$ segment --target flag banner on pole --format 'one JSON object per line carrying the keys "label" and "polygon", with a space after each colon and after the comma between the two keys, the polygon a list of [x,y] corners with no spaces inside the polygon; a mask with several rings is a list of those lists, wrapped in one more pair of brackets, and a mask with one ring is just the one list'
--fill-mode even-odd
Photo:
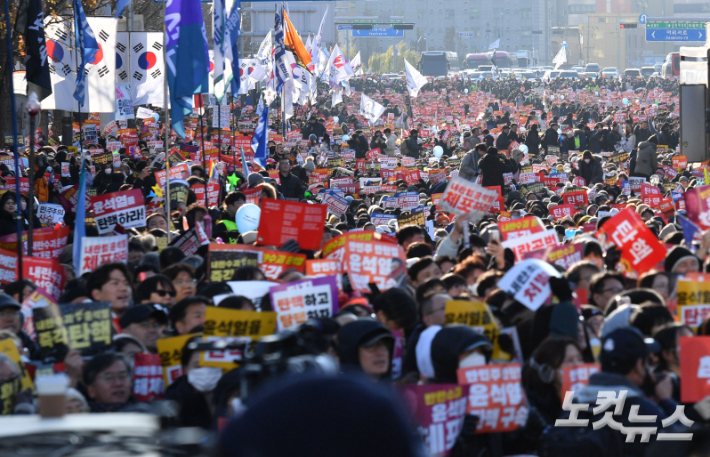
{"label": "flag banner on pole", "polygon": [[55,110],[76,111],[76,102],[73,97],[76,77],[73,47],[71,41],[71,20],[65,20],[49,17],[44,20],[47,43],[48,64],[52,86],[52,94],[41,101],[41,109],[46,110]]}
{"label": "flag banner on pole", "polygon": [[263,110],[260,116],[259,121],[252,139],[252,148],[255,153],[255,160],[259,163],[262,168],[265,168],[269,153],[267,145],[268,139],[268,121],[269,109],[267,105]]}
{"label": "flag banner on pole", "polygon": [[201,5],[200,0],[173,0],[167,5],[165,18],[166,30],[166,49],[168,77],[168,84],[170,89],[171,115],[172,127],[181,138],[185,137],[183,118],[192,112],[192,106],[191,99],[193,94],[201,94],[209,89],[209,66],[208,47]]}
{"label": "flag banner on pole", "polygon": [[385,107],[375,101],[364,94],[362,94],[360,111],[363,116],[372,123],[374,124],[385,111]]}
{"label": "flag banner on pole", "polygon": [[213,0],[213,28],[213,46],[210,69],[212,74],[213,87],[209,92],[214,94],[218,101],[221,101],[226,92],[227,85],[225,80],[226,52],[226,28],[227,14],[225,0]]}
{"label": "flag banner on pole", "polygon": [[88,23],[94,32],[99,46],[99,50],[92,59],[86,62],[88,89],[88,98],[82,106],[81,112],[111,113],[115,111],[116,67],[116,41],[118,20],[113,18],[88,17]]}
{"label": "flag banner on pole", "polygon": [[26,11],[18,11],[18,17],[15,30],[23,35],[26,49],[26,59],[25,63],[27,84],[28,82],[27,95],[35,92],[40,101],[52,94],[52,82],[49,69],[49,63],[47,45],[45,37],[44,18],[41,0],[28,0]]}
{"label": "flag banner on pole", "polygon": [[500,39],[497,39],[496,41],[490,44],[488,48],[489,50],[493,50],[499,48],[500,46]]}
{"label": "flag banner on pole", "polygon": [[165,69],[163,53],[163,34],[159,32],[130,32],[130,64],[132,96],[134,106],[150,104],[157,105],[163,105],[164,95],[163,87],[164,85]]}
{"label": "flag banner on pole", "polygon": [[131,83],[130,58],[130,54],[129,47],[130,49],[129,32],[117,32],[116,45],[116,59],[115,63],[116,67],[116,83]]}
{"label": "flag banner on pole", "polygon": [[298,35],[297,31],[291,22],[286,12],[284,12],[284,24],[285,32],[284,43],[288,50],[292,51],[296,59],[297,64],[311,71],[315,70],[311,58],[302,41]]}
{"label": "flag banner on pole", "polygon": [[277,84],[276,91],[280,92],[285,81],[290,78],[291,71],[286,60],[286,54],[283,20],[282,15],[276,12],[275,17],[275,24],[274,61],[275,67],[274,71],[277,79]]}
{"label": "flag banner on pole", "polygon": [[226,85],[230,87],[232,94],[238,93],[241,82],[237,75],[239,67],[239,58],[238,41],[240,29],[240,0],[235,0],[226,22],[225,35],[226,48],[225,55],[227,68],[226,66],[225,71]]}
{"label": "flag banner on pole", "polygon": [[324,28],[329,9],[329,5],[326,5],[326,9],[320,24],[318,33],[313,40],[311,56],[314,64],[317,66],[320,60],[319,49],[320,51],[321,46],[323,30]]}
{"label": "flag banner on pole", "polygon": [[420,89],[428,82],[426,78],[422,75],[405,59],[404,60],[407,79],[407,85],[410,97],[417,97]]}
{"label": "flag banner on pole", "polygon": [[331,89],[339,86],[341,81],[345,81],[355,74],[343,54],[337,44],[336,44],[328,62],[329,81]]}
{"label": "flag banner on pole", "polygon": [[74,45],[78,47],[79,63],[77,73],[76,83],[73,96],[83,106],[86,95],[87,84],[86,77],[85,68],[87,64],[93,61],[96,55],[100,50],[94,33],[85,15],[81,0],[73,0],[74,18]]}

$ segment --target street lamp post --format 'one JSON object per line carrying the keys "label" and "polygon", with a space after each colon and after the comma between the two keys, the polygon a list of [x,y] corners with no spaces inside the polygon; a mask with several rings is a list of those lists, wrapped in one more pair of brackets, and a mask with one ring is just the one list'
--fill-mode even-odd
{"label": "street lamp post", "polygon": [[30,95],[26,104],[26,109],[30,118],[29,123],[30,127],[29,142],[29,150],[28,159],[29,165],[28,178],[29,182],[28,205],[28,220],[29,224],[28,233],[28,256],[32,257],[33,251],[33,238],[34,214],[37,209],[34,206],[34,159],[35,153],[34,149],[35,141],[36,117],[40,110],[40,104],[34,91]]}

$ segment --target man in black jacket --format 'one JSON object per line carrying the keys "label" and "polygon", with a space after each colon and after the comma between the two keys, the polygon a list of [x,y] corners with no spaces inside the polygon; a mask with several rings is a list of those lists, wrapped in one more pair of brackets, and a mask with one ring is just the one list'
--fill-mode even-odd
{"label": "man in black jacket", "polygon": [[498,150],[494,147],[489,147],[484,157],[479,162],[478,167],[483,176],[482,181],[482,186],[502,186],[505,184],[503,174],[508,173],[513,173],[516,168],[504,155],[499,155]]}
{"label": "man in black jacket", "polygon": [[502,131],[497,138],[495,145],[498,150],[507,150],[511,143],[511,139],[509,137],[510,127],[506,125],[502,129]]}
{"label": "man in black jacket", "polygon": [[288,199],[294,199],[301,200],[304,196],[305,190],[299,178],[291,173],[291,161],[287,158],[282,158],[279,163],[279,177],[283,196]]}
{"label": "man in black jacket", "polygon": [[547,153],[549,146],[559,146],[559,135],[557,131],[559,125],[556,123],[552,123],[548,128],[545,133],[542,140],[542,145]]}
{"label": "man in black jacket", "polygon": [[605,143],[605,133],[603,129],[603,125],[600,123],[596,123],[594,133],[590,136],[589,147],[592,153],[600,153]]}
{"label": "man in black jacket", "polygon": [[636,139],[636,148],[640,142],[647,141],[649,137],[650,137],[652,133],[649,129],[648,122],[644,121],[637,125],[634,130],[634,134]]}
{"label": "man in black jacket", "polygon": [[418,129],[414,129],[410,131],[409,139],[405,140],[407,143],[407,156],[412,157],[418,160],[420,156],[420,152],[422,148],[418,141]]}

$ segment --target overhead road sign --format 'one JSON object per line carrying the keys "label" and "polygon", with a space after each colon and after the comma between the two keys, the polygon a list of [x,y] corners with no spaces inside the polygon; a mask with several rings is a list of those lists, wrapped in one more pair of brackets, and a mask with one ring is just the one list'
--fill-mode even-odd
{"label": "overhead road sign", "polygon": [[706,30],[702,29],[661,28],[650,28],[648,27],[650,23],[647,23],[646,34],[646,41],[685,42],[706,42]]}
{"label": "overhead road sign", "polygon": [[644,13],[642,13],[639,17],[639,18],[638,22],[641,24],[646,24],[648,19],[648,15]]}
{"label": "overhead road sign", "polygon": [[403,37],[403,29],[387,28],[376,28],[374,27],[370,30],[352,30],[353,37]]}

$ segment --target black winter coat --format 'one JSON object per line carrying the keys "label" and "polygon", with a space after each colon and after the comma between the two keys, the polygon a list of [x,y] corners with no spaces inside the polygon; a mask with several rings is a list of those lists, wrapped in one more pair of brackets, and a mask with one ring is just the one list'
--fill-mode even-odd
{"label": "black winter coat", "polygon": [[284,176],[279,173],[280,183],[282,193],[285,198],[295,198],[301,200],[304,196],[305,190],[299,178],[290,172],[287,176]]}
{"label": "black winter coat", "polygon": [[488,153],[478,162],[479,169],[483,175],[482,182],[482,186],[503,186],[504,182],[503,173],[513,173],[515,170],[515,166],[504,156],[498,154]]}

